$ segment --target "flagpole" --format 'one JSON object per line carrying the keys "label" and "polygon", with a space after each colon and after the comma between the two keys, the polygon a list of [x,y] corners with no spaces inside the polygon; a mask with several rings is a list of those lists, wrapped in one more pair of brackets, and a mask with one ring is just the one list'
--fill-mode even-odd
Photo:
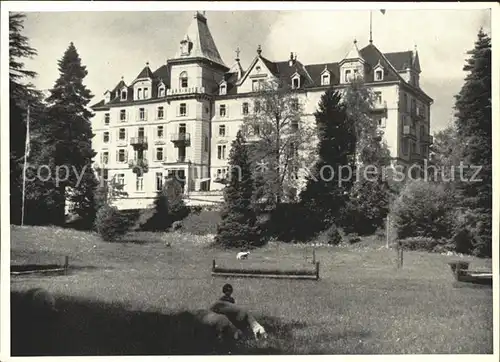
{"label": "flagpole", "polygon": [[370,10],[370,21],[369,32],[370,30],[369,40],[370,44],[373,42],[372,37],[372,10]]}
{"label": "flagpole", "polygon": [[26,171],[27,161],[29,149],[29,141],[30,143],[29,136],[30,110],[29,104],[27,108],[26,130],[25,152],[24,158],[23,173],[23,177],[22,198],[22,207],[21,226],[24,226],[25,202],[25,198],[26,176]]}

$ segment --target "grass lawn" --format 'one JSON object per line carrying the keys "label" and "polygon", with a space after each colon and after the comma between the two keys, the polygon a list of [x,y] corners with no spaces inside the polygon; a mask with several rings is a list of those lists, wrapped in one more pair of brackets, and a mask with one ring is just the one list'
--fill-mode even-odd
{"label": "grass lawn", "polygon": [[[271,335],[265,342],[245,341],[231,347],[233,354],[336,354],[466,353],[470,354],[493,353],[492,288],[456,286],[447,262],[463,258],[415,252],[404,252],[404,268],[396,270],[396,252],[382,248],[384,243],[364,241],[352,247],[316,247],[316,258],[320,263],[320,280],[227,279],[211,277],[210,270],[213,259],[223,267],[311,268],[312,247],[274,243],[252,252],[248,261],[235,260],[235,252],[227,252],[210,246],[210,237],[181,234],[153,234],[143,233],[131,235],[129,243],[104,243],[95,234],[47,227],[11,227],[11,264],[49,264],[60,262],[68,254],[70,266],[82,267],[65,276],[13,276],[11,280],[12,322],[12,355],[35,353],[33,345],[36,339],[44,338],[44,353],[51,355],[96,355],[129,354],[134,355],[223,353],[198,332],[190,312],[207,307],[221,295],[222,285],[228,281],[233,285],[236,302],[249,308]],[[56,295],[61,315],[50,330],[30,329],[20,302],[21,292],[36,286],[42,286]],[[471,263],[471,269],[491,269],[491,260],[463,257]]]}

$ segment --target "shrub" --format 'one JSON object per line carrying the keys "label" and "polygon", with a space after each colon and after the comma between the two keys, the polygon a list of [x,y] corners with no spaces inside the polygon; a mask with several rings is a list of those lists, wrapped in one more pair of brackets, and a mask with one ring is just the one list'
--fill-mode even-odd
{"label": "shrub", "polygon": [[462,253],[471,254],[482,257],[491,257],[492,253],[491,245],[492,239],[492,223],[491,214],[485,210],[477,209],[473,210],[465,209],[460,209],[454,213],[454,220],[453,241],[456,251]]}
{"label": "shrub", "polygon": [[398,239],[404,239],[412,237],[427,237],[437,239],[450,237],[453,227],[453,216],[452,212],[454,203],[454,196],[442,185],[421,180],[417,180],[408,183],[394,203],[392,209],[394,216]]}
{"label": "shrub", "polygon": [[318,234],[317,240],[320,244],[339,245],[343,240],[342,235],[340,231],[335,224],[333,224],[327,229],[323,231]]}
{"label": "shrub", "polygon": [[103,205],[98,211],[96,216],[95,225],[96,230],[103,240],[106,241],[113,242],[118,240],[122,237],[128,232],[130,225],[129,219],[121,214],[117,208],[109,205]]}
{"label": "shrub", "polygon": [[433,251],[438,244],[436,240],[432,238],[428,237],[423,237],[411,237],[400,240],[401,245],[405,250],[420,251]]}

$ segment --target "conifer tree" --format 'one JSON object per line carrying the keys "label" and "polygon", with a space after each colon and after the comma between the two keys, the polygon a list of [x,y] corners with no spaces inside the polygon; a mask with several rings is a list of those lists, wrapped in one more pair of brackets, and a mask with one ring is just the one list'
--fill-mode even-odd
{"label": "conifer tree", "polygon": [[[458,187],[462,198],[461,206],[467,208],[475,214],[473,228],[480,231],[472,247],[474,252],[479,255],[491,255],[492,207],[492,118],[491,95],[491,38],[480,29],[474,49],[468,52],[470,56],[463,69],[467,74],[464,85],[456,97],[455,109],[457,135],[462,145],[461,159],[465,167],[463,172],[465,180],[458,183]],[[476,167],[480,167],[480,171],[476,175]]]}
{"label": "conifer tree", "polygon": [[29,39],[22,34],[23,26],[25,15],[21,13],[9,13],[9,86],[10,106],[9,110],[10,132],[10,184],[11,218],[11,223],[19,223],[21,219],[22,185],[23,167],[25,148],[27,110],[30,105],[30,119],[35,120],[40,107],[41,93],[35,89],[29,81],[38,75],[34,72],[26,69],[23,60],[35,57],[37,55],[37,51],[29,45]]}
{"label": "conifer tree", "polygon": [[[93,114],[87,107],[93,96],[82,82],[88,73],[73,43],[71,43],[58,63],[60,75],[46,100],[48,104],[46,115],[39,131],[45,147],[48,151],[48,159],[42,161],[49,165],[54,180],[59,166],[59,179],[65,179],[66,170],[69,171],[67,179],[54,185],[53,191],[57,196],[58,203],[54,211],[55,217],[54,223],[61,223],[64,219],[64,210],[66,198],[74,205],[74,212],[84,218],[89,218],[89,224],[91,225],[95,216],[94,193],[98,183],[92,168],[92,158],[97,154],[92,150],[91,141],[93,136],[90,120]],[[69,196],[67,190],[72,190]]]}
{"label": "conifer tree", "polygon": [[323,230],[336,223],[348,199],[348,195],[353,182],[349,175],[349,166],[352,170],[356,142],[354,125],[348,117],[346,109],[342,103],[341,94],[329,88],[322,96],[315,114],[318,135],[317,154],[318,158],[312,170],[311,175],[307,176],[306,186],[301,193],[301,203],[311,218],[307,223],[313,234]]}
{"label": "conifer tree", "polygon": [[260,246],[263,241],[259,237],[256,214],[252,201],[254,190],[254,186],[252,177],[250,156],[241,131],[238,131],[236,138],[232,143],[229,158],[229,179],[224,190],[224,205],[221,214],[222,219],[218,226],[215,242],[225,247],[242,247]]}

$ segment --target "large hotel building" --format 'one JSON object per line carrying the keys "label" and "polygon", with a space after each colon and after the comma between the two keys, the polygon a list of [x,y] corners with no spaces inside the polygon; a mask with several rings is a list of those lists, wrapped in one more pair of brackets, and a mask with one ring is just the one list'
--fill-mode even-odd
{"label": "large hotel building", "polygon": [[[407,166],[427,158],[432,138],[429,134],[430,124],[430,107],[433,101],[420,87],[420,68],[418,52],[414,50],[389,53],[382,53],[372,42],[360,49],[356,41],[344,59],[315,64],[304,64],[292,54],[281,61],[274,61],[266,58],[262,49],[258,45],[255,57],[247,68],[243,68],[238,57],[230,68],[222,60],[210,31],[204,13],[196,12],[175,56],[153,71],[148,63],[129,84],[122,79],[111,89],[104,94],[104,99],[92,106],[95,116],[91,121],[94,134],[93,148],[97,153],[95,163],[104,169],[103,177],[113,177],[123,184],[128,196],[115,202],[118,208],[144,208],[151,205],[165,178],[173,173],[185,181],[183,185],[187,204],[212,204],[221,202],[224,184],[218,181],[227,173],[230,147],[245,115],[252,111],[252,98],[262,81],[273,79],[285,80],[296,90],[304,109],[304,116],[314,123],[314,115],[321,95],[330,87],[341,89],[347,85],[352,76],[360,76],[375,94],[374,114],[383,132],[394,163]],[[139,166],[144,172],[136,172]]]}

